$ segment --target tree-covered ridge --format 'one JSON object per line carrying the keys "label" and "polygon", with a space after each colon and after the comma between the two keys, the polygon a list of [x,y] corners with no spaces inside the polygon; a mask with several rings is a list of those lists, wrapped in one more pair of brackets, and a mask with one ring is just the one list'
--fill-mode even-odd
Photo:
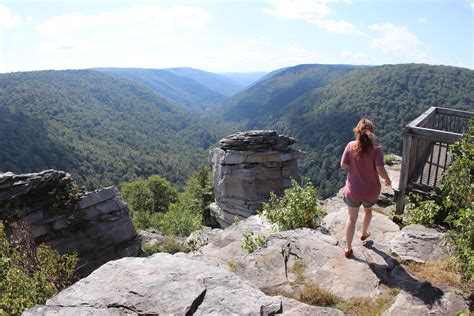
{"label": "tree-covered ridge", "polygon": [[222,111],[222,117],[226,120],[236,122],[241,122],[245,128],[252,128],[259,125],[261,120],[264,119],[279,117],[284,114],[283,110],[287,105],[307,92],[319,87],[323,86],[357,68],[356,66],[344,65],[299,65],[294,67],[282,69],[271,73],[259,82],[248,89],[240,93],[229,100]]}
{"label": "tree-covered ridge", "polygon": [[403,127],[430,107],[437,106],[474,111],[474,70],[444,66],[433,66],[418,64],[406,64],[404,65],[391,65],[358,69],[324,87],[311,91],[287,106],[279,118],[272,119],[270,113],[263,121],[265,126],[271,126],[298,139],[302,147],[308,153],[301,165],[303,174],[309,177],[319,188],[319,192],[324,196],[329,196],[335,193],[337,189],[344,185],[345,177],[339,166],[339,159],[347,142],[353,138],[352,130],[361,117],[367,117],[375,122],[378,141],[387,153],[401,154]]}
{"label": "tree-covered ridge", "polygon": [[174,68],[169,68],[163,69],[180,76],[191,79],[213,91],[215,91],[220,93],[227,97],[234,95],[239,92],[243,89],[242,85],[232,79],[222,75],[205,71],[198,69],[187,67],[178,67]]}
{"label": "tree-covered ridge", "polygon": [[4,74],[0,76],[0,171],[27,172],[50,168],[68,170],[82,184],[92,188],[115,184],[137,177],[145,177],[152,174],[161,174],[174,183],[182,183],[199,164],[205,161],[209,147],[224,135],[215,124],[196,118],[184,110],[138,84],[106,74],[87,70],[69,71],[47,71]]}
{"label": "tree-covered ridge", "polygon": [[113,74],[139,83],[159,94],[168,98],[172,101],[177,103],[189,109],[197,112],[201,112],[207,109],[220,105],[229,98],[222,92],[213,90],[209,87],[192,79],[169,70],[155,69],[123,68],[96,68],[93,70]]}

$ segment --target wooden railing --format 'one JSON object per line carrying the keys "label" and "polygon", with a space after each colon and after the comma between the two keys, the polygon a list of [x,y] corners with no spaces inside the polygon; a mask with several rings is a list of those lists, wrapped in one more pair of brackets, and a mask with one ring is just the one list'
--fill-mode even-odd
{"label": "wooden railing", "polygon": [[442,174],[451,163],[452,157],[449,151],[449,145],[459,140],[468,127],[470,118],[474,117],[474,113],[470,112],[437,107],[432,107],[425,112],[405,127],[404,131],[402,164],[398,191],[396,195],[396,207],[397,213],[403,212],[405,201],[405,195],[410,191],[414,189],[426,191],[438,186]]}

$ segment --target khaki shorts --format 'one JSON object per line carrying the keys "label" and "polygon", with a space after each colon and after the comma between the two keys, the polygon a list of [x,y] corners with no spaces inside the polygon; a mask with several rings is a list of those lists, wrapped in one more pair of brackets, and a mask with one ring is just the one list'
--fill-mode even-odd
{"label": "khaki shorts", "polygon": [[374,205],[376,204],[377,200],[371,201],[364,201],[354,200],[348,197],[344,194],[343,195],[343,201],[350,207],[359,207],[363,204],[364,208],[370,208]]}

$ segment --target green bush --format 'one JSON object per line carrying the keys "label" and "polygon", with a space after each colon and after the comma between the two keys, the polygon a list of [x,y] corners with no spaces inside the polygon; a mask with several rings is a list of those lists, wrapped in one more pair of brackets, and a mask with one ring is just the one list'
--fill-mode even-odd
{"label": "green bush", "polygon": [[384,164],[389,165],[390,165],[394,164],[396,159],[395,160],[395,156],[392,154],[386,154],[385,156],[384,154],[383,161],[384,159]]}
{"label": "green bush", "polygon": [[454,158],[453,162],[442,176],[440,187],[435,198],[422,201],[421,197],[411,198],[417,202],[408,204],[407,220],[414,223],[429,224],[438,224],[446,226],[448,230],[447,238],[452,246],[453,254],[457,259],[460,268],[463,273],[466,280],[470,281],[474,281],[474,196],[473,191],[474,183],[473,179],[474,169],[474,125],[472,120],[470,126],[461,140],[453,145],[451,149]]}
{"label": "green bush", "polygon": [[261,235],[255,236],[254,233],[249,230],[247,230],[243,235],[242,237],[241,244],[242,249],[248,253],[252,253],[256,250],[266,247],[267,243],[267,238],[263,235]]}
{"label": "green bush", "polygon": [[20,241],[12,245],[7,239],[3,231],[3,226],[0,225],[0,315],[18,315],[37,304],[44,304],[47,300],[70,284],[74,275],[78,259],[77,254],[67,255],[59,255],[56,251],[45,245],[41,245],[36,248],[30,236],[23,231],[20,231],[22,239],[15,239]]}
{"label": "green bush", "polygon": [[186,207],[178,203],[170,204],[169,211],[164,214],[160,221],[159,227],[162,232],[167,235],[182,236],[189,236],[193,231],[201,229],[202,225],[202,214],[192,209]]}
{"label": "green bush", "polygon": [[441,211],[441,207],[436,201],[432,200],[425,200],[421,195],[417,194],[410,194],[408,198],[407,208],[409,211],[406,216],[405,221],[405,225],[412,224],[421,224],[427,226],[433,226],[436,224],[441,224],[439,218]]}
{"label": "green bush", "polygon": [[292,180],[292,184],[291,188],[286,189],[283,197],[280,198],[271,192],[270,203],[264,203],[262,215],[263,215],[281,231],[305,227],[310,228],[315,228],[319,227],[321,223],[321,219],[326,213],[324,209],[320,204],[317,198],[316,188],[309,182],[304,186],[300,186],[296,180]]}
{"label": "green bush", "polygon": [[152,254],[160,252],[164,252],[172,254],[174,254],[178,252],[189,252],[189,248],[188,248],[183,244],[177,241],[173,238],[166,238],[162,244],[144,244],[143,246],[143,250],[149,254],[151,255]]}
{"label": "green bush", "polygon": [[163,213],[167,211],[170,204],[177,201],[178,191],[169,181],[157,175],[153,175],[145,179],[138,179],[125,183],[121,183],[121,195],[129,207],[132,219],[137,229],[156,228],[162,215],[159,213]]}

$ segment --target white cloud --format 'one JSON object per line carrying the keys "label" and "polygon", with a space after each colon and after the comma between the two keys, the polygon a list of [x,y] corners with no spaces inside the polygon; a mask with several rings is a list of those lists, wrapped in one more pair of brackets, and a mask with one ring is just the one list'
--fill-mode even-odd
{"label": "white cloud", "polygon": [[4,5],[0,4],[0,30],[4,29],[9,28],[19,27],[22,23],[23,22],[21,17],[14,15],[9,8]]}
{"label": "white cloud", "polygon": [[383,52],[397,58],[397,60],[408,62],[420,62],[434,64],[438,62],[435,58],[425,52],[425,49],[430,47],[424,43],[413,33],[406,27],[392,24],[390,23],[384,23],[380,24],[369,25],[369,29],[381,33],[381,35],[372,39],[371,46],[379,49]]}
{"label": "white cloud", "polygon": [[370,57],[368,53],[362,52],[354,52],[350,50],[345,50],[341,52],[340,56],[342,60],[342,63],[353,64],[374,64],[374,60]]}
{"label": "white cloud", "polygon": [[[144,31],[142,30],[163,32],[176,28],[190,28],[196,30],[202,30],[207,22],[211,19],[211,14],[207,11],[198,8],[183,6],[177,6],[164,9],[155,5],[150,5],[146,6],[139,6],[127,9],[100,13],[93,15],[86,15],[78,13],[73,13],[57,16],[42,23],[39,27],[39,31],[43,34],[53,37],[75,32],[102,30],[106,30],[109,32],[127,32],[129,36],[140,35],[129,31],[131,30]],[[150,35],[147,31],[146,35]]]}
{"label": "white cloud", "polygon": [[341,34],[362,35],[362,32],[358,30],[352,23],[344,20],[336,20],[328,18],[328,17],[332,12],[328,4],[341,2],[347,4],[351,4],[352,0],[267,0],[267,2],[272,8],[262,9],[262,11],[266,14],[280,18],[287,19],[302,20],[307,22],[327,31]]}
{"label": "white cloud", "polygon": [[370,25],[369,29],[383,33],[382,35],[372,40],[372,47],[378,48],[385,52],[399,52],[420,50],[423,46],[423,43],[418,39],[416,35],[412,33],[404,26],[400,26],[394,25],[390,23],[385,23],[379,24]]}
{"label": "white cloud", "polygon": [[470,8],[474,10],[474,2],[471,2],[470,4]]}
{"label": "white cloud", "polygon": [[301,19],[305,20],[312,19],[315,17],[322,17],[327,15],[331,11],[327,3],[331,1],[305,0],[267,0],[267,2],[273,7],[269,9],[263,9],[263,13],[264,12],[270,15],[282,18],[289,19]]}
{"label": "white cloud", "polygon": [[427,21],[428,20],[424,17],[421,17],[416,20],[421,23],[426,23]]}
{"label": "white cloud", "polygon": [[346,21],[342,20],[321,19],[323,20],[311,20],[310,23],[319,26],[319,27],[328,31],[336,33],[343,34],[362,35],[363,33],[357,29],[354,25]]}

